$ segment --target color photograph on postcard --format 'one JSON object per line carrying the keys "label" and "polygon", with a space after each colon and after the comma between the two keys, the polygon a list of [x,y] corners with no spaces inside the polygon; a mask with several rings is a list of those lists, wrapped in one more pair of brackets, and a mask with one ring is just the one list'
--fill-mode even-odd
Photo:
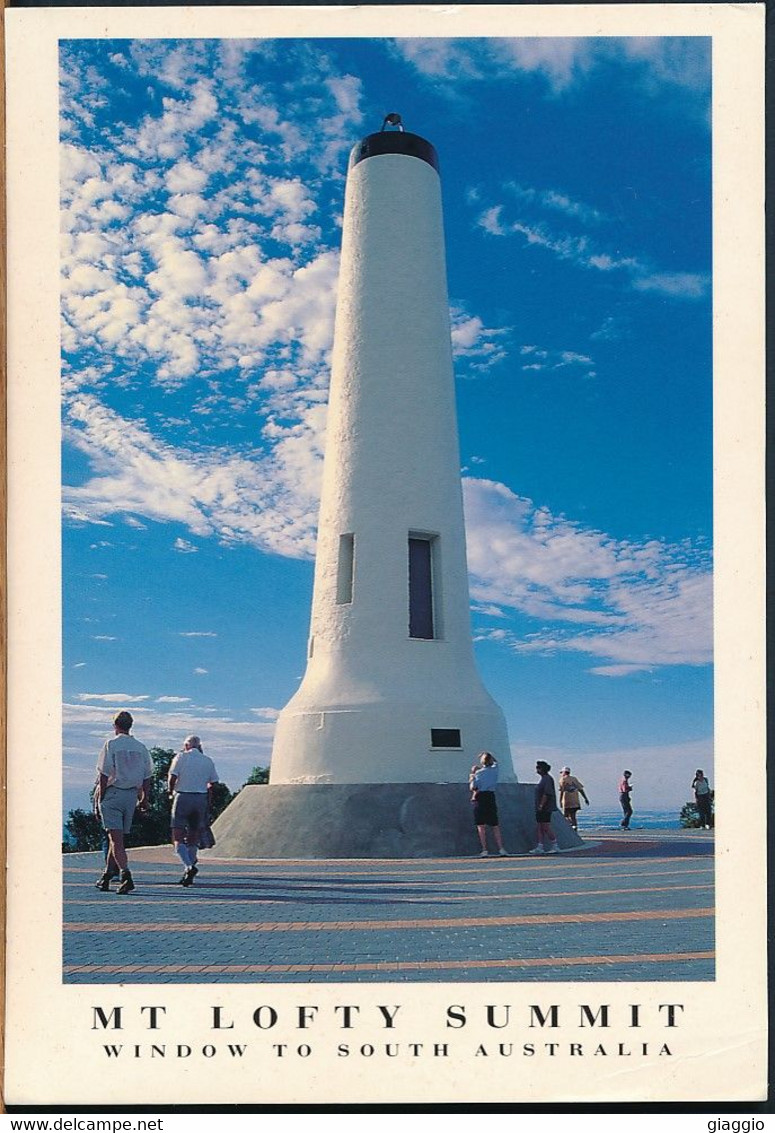
{"label": "color photograph on postcard", "polygon": [[[594,38],[65,40],[60,43],[62,263],[65,978],[76,982],[178,980],[713,979],[712,455],[710,38]],[[213,824],[215,847],[199,851],[203,827]],[[100,946],[121,928],[122,952]]]}
{"label": "color photograph on postcard", "polygon": [[762,18],[755,5],[515,6],[436,8],[252,8],[28,10],[8,13],[9,447],[9,863],[6,1078],[9,1104],[322,1104],[594,1102],[758,1098],[766,1087],[766,926],[764,756]]}

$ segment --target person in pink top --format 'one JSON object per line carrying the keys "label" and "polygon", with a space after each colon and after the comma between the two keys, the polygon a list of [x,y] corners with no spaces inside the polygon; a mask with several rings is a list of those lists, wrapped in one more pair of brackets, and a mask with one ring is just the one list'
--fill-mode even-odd
{"label": "person in pink top", "polygon": [[623,812],[624,817],[620,825],[622,829],[628,829],[633,812],[631,801],[632,786],[630,780],[633,773],[629,770],[624,770],[622,779],[619,784],[619,797]]}

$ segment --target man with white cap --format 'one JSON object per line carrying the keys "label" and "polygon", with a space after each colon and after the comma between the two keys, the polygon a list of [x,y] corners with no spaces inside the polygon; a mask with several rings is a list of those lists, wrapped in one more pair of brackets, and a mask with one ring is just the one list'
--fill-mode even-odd
{"label": "man with white cap", "polygon": [[173,802],[171,818],[172,837],[176,852],[184,865],[185,871],[179,882],[184,886],[190,888],[198,871],[197,862],[197,853],[201,831],[208,825],[211,786],[219,781],[213,761],[203,753],[200,738],[194,734],[184,740],[184,749],[174,757],[169,770],[168,789]]}

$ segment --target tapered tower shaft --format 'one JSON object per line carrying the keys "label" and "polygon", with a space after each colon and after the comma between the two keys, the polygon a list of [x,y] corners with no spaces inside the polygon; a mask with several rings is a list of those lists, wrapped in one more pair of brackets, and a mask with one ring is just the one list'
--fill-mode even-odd
{"label": "tapered tower shaft", "polygon": [[514,781],[503,714],[481,684],[473,656],[438,162],[432,145],[416,135],[398,131],[370,135],[353,149],[348,172],[325,458],[307,669],[301,686],[278,719],[271,771],[271,783],[374,783],[461,782],[479,750],[492,750],[501,762],[501,779]]}

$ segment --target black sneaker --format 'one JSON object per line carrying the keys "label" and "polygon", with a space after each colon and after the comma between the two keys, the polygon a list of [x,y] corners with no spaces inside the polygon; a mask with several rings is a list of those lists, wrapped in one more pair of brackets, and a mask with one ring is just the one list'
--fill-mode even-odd
{"label": "black sneaker", "polygon": [[130,893],[135,889],[135,886],[130,872],[127,869],[122,875],[121,883],[117,889],[117,893],[123,895]]}
{"label": "black sneaker", "polygon": [[183,876],[180,881],[180,884],[185,887],[189,887],[193,885],[194,877],[194,869],[195,868],[191,867],[186,870]]}

